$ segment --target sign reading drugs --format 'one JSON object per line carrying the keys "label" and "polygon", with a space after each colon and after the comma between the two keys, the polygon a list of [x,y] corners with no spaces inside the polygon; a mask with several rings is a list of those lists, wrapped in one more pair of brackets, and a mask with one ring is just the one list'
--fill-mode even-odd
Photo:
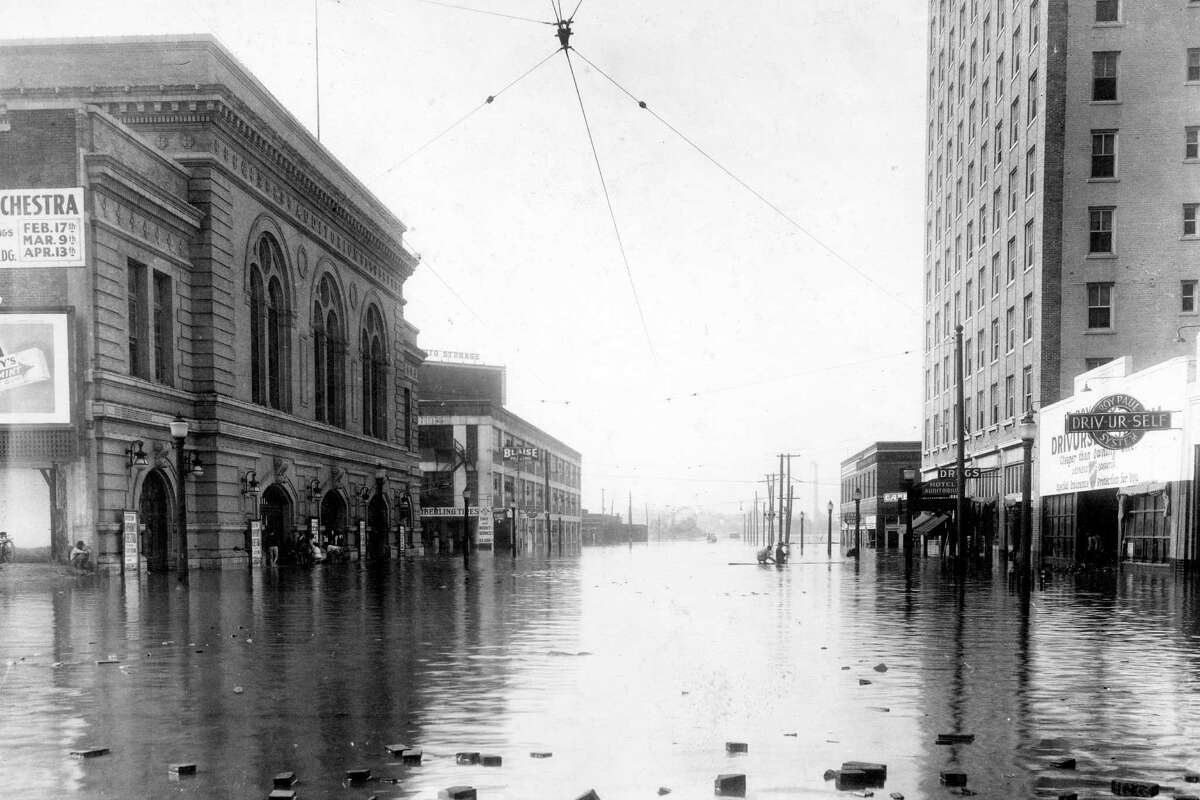
{"label": "sign reading drugs", "polygon": [[85,265],[83,188],[63,188],[59,189],[32,189],[0,190],[0,268],[35,267],[80,267]]}
{"label": "sign reading drugs", "polygon": [[1050,495],[1123,487],[1143,483],[1185,480],[1185,472],[1184,437],[1178,425],[1171,427],[1175,413],[1184,408],[1189,366],[1186,358],[1175,358],[1134,374],[1104,378],[1115,383],[1113,392],[1098,398],[1096,392],[1080,393],[1044,408],[1038,415],[1038,442],[1039,494]]}
{"label": "sign reading drugs", "polygon": [[65,313],[0,313],[0,424],[66,424],[71,422],[70,411],[69,316]]}

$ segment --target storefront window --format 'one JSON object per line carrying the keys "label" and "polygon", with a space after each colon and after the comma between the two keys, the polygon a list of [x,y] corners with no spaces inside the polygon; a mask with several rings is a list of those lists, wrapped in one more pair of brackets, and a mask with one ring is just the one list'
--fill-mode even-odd
{"label": "storefront window", "polygon": [[1149,562],[1165,562],[1169,557],[1169,519],[1167,515],[1167,496],[1165,492],[1151,493],[1125,497],[1125,511],[1122,523],[1124,547],[1123,557],[1127,560]]}

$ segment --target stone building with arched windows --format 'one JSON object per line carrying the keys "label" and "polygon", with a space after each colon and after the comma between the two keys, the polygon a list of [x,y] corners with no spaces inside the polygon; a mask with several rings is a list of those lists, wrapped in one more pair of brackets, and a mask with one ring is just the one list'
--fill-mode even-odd
{"label": "stone building with arched windows", "polygon": [[80,198],[80,262],[65,266],[19,261],[0,270],[0,320],[62,320],[63,345],[49,371],[67,385],[58,417],[8,415],[10,393],[0,384],[0,487],[42,484],[28,502],[43,505],[54,556],[63,557],[69,541],[88,540],[104,568],[155,569],[240,566],[257,553],[262,532],[290,539],[302,531],[343,545],[357,557],[385,558],[412,540],[421,475],[417,455],[416,380],[424,355],[404,314],[404,284],[419,260],[404,244],[405,227],[212,37],[192,36],[0,42],[0,199],[74,189]]}

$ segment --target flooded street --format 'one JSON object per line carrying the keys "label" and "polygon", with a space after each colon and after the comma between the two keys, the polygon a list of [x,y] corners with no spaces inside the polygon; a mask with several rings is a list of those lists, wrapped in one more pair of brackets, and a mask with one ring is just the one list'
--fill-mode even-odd
{"label": "flooded street", "polygon": [[[474,785],[482,798],[574,798],[593,787],[603,800],[655,797],[662,786],[675,797],[711,797],[717,773],[746,773],[749,798],[832,796],[837,790],[822,774],[851,759],[887,763],[886,788],[910,798],[951,796],[938,780],[942,770],[963,771],[980,798],[1108,794],[1111,779],[1142,779],[1185,793],[1184,774],[1200,770],[1200,658],[1196,587],[1166,571],[1133,573],[1091,587],[1058,578],[1026,605],[988,578],[976,578],[960,592],[936,559],[916,562],[910,577],[894,555],[827,564],[822,547],[782,569],[749,565],[753,550],[737,541],[588,549],[580,556],[549,559],[480,555],[465,582],[459,559],[431,557],[404,564],[193,573],[187,590],[165,575],[125,585],[121,579],[62,579],[52,587],[8,582],[0,593],[0,794],[7,797],[267,797],[275,773],[295,771],[299,797],[434,797],[447,786]],[[403,766],[384,747],[399,742],[424,750],[420,766]],[[357,766],[399,782],[344,785],[346,770]],[[500,767],[456,764],[458,751],[502,756]],[[939,733],[974,733],[973,744],[936,745]],[[172,777],[168,764],[196,762],[196,776]],[[71,750],[109,748],[100,758],[73,759]],[[748,754],[726,755],[726,741],[747,742]],[[1068,756],[1078,760],[1075,771],[1050,766]]]}

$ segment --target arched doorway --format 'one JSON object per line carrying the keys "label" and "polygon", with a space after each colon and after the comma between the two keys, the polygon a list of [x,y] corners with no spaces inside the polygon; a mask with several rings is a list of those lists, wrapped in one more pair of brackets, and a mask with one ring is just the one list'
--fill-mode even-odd
{"label": "arched doorway", "polygon": [[350,542],[343,537],[346,531],[347,522],[346,505],[344,501],[336,491],[330,491],[323,496],[320,508],[320,523],[323,533],[324,542],[333,541],[344,546],[349,546]]}
{"label": "arched doorway", "polygon": [[175,505],[171,488],[161,469],[154,469],[147,474],[143,481],[139,505],[139,518],[144,528],[140,532],[139,546],[149,571],[166,571],[170,562],[170,550],[175,517]]}
{"label": "arched doorway", "polygon": [[368,510],[368,526],[369,530],[368,551],[372,558],[386,558],[390,555],[388,551],[389,537],[389,518],[387,504],[381,494],[376,493],[369,503]]}
{"label": "arched doorway", "polygon": [[292,530],[294,519],[291,500],[286,491],[279,485],[273,483],[265,489],[262,495],[260,506],[260,513],[263,527],[264,543],[269,539],[268,532],[273,532],[281,546],[286,542],[290,543],[292,539]]}

